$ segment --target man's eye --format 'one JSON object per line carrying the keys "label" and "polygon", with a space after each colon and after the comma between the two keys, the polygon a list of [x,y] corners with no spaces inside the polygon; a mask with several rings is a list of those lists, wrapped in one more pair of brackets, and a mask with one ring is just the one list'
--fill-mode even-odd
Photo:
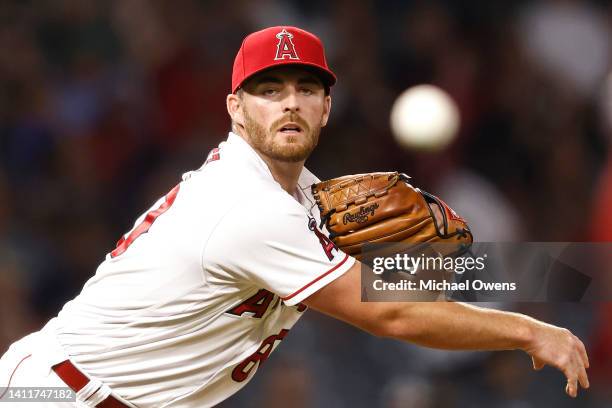
{"label": "man's eye", "polygon": [[300,91],[305,95],[311,95],[313,94],[313,90],[308,88],[304,88]]}
{"label": "man's eye", "polygon": [[264,89],[262,93],[267,96],[271,96],[276,94],[278,90],[274,89],[266,88],[268,89]]}

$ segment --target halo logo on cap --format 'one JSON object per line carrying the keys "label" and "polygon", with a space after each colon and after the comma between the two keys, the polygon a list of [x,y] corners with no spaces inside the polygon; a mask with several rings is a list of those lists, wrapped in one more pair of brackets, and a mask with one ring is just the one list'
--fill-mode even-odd
{"label": "halo logo on cap", "polygon": [[277,46],[277,51],[274,60],[281,60],[287,58],[294,60],[299,60],[295,47],[292,41],[293,34],[287,32],[285,28],[275,36],[279,39]]}

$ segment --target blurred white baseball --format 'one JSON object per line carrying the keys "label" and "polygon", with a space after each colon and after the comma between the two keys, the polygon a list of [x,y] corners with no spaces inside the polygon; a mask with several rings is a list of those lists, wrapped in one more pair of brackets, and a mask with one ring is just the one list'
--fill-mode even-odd
{"label": "blurred white baseball", "polygon": [[448,145],[457,134],[460,124],[460,117],[457,105],[445,91],[433,85],[418,85],[403,92],[396,100],[392,108],[390,118],[392,131],[398,143],[405,148],[425,150],[440,150]]}

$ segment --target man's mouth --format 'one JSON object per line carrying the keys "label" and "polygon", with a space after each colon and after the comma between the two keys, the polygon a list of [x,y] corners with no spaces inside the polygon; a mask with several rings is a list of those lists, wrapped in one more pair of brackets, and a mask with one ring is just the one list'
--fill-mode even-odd
{"label": "man's mouth", "polygon": [[280,127],[278,131],[285,134],[298,134],[302,132],[302,128],[297,124],[293,123],[286,123]]}

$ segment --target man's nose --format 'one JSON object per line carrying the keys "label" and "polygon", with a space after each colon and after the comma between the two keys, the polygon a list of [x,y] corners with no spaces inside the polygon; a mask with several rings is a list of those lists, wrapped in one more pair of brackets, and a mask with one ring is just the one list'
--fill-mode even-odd
{"label": "man's nose", "polygon": [[283,112],[295,112],[299,111],[299,106],[298,95],[297,90],[292,87],[288,89],[287,88],[285,97],[283,101]]}

